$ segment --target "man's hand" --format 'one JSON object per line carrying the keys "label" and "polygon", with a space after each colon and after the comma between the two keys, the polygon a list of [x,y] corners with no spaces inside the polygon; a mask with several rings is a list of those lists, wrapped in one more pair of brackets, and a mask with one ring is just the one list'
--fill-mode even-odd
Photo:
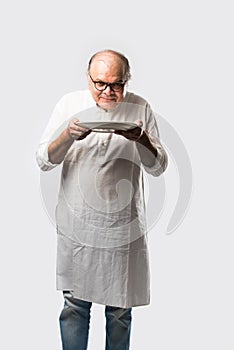
{"label": "man's hand", "polygon": [[82,127],[77,125],[78,122],[79,124],[79,119],[72,119],[69,123],[67,128],[49,145],[48,149],[48,153],[49,159],[51,163],[58,164],[62,162],[68,150],[71,146],[75,140],[80,140],[84,139],[87,135],[91,133],[91,130]]}
{"label": "man's hand", "polygon": [[141,120],[134,121],[138,126],[134,128],[124,131],[116,130],[115,133],[119,135],[121,135],[130,140],[134,141],[138,141],[142,135],[142,128],[141,128],[143,124]]}
{"label": "man's hand", "polygon": [[115,133],[119,135],[121,135],[128,139],[136,142],[136,144],[142,163],[147,166],[152,166],[155,164],[155,160],[157,156],[157,149],[155,148],[154,147],[149,138],[147,132],[143,131],[142,126],[143,124],[141,120],[134,121],[138,126],[132,129],[130,129],[126,131],[116,131]]}
{"label": "man's hand", "polygon": [[92,130],[79,126],[78,123],[80,122],[79,119],[72,119],[69,123],[67,128],[67,132],[71,139],[76,140],[81,140],[85,138],[90,134]]}

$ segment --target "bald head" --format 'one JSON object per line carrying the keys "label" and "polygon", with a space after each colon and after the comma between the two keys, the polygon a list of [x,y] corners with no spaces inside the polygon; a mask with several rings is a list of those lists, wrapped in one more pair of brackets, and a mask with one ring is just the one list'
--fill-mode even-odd
{"label": "bald head", "polygon": [[102,71],[104,70],[114,73],[112,74],[116,76],[118,75],[120,79],[121,80],[127,82],[130,78],[130,68],[128,60],[125,56],[118,52],[111,50],[104,50],[96,53],[92,56],[89,62],[88,67],[88,73],[92,74],[92,70],[93,70],[97,71],[101,69]]}

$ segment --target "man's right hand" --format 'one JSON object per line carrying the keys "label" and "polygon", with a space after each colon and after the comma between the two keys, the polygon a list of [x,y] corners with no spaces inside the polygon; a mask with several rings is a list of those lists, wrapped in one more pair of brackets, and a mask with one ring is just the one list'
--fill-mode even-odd
{"label": "man's right hand", "polygon": [[78,119],[72,119],[69,123],[67,128],[49,145],[48,150],[48,154],[50,162],[55,164],[59,164],[63,161],[66,154],[68,150],[71,146],[75,140],[81,140],[88,136],[87,135],[91,133],[91,130],[89,129],[84,128],[78,125],[79,121]]}
{"label": "man's right hand", "polygon": [[78,125],[79,121],[80,120],[75,118],[70,121],[67,128],[67,132],[69,135],[71,139],[76,140],[81,140],[85,138],[90,134],[92,130],[90,129],[85,128]]}

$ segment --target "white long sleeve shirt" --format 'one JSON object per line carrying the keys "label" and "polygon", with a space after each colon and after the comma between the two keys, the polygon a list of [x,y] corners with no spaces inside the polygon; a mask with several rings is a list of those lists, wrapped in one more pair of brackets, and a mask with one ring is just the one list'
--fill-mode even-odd
{"label": "white long sleeve shirt", "polygon": [[111,121],[134,122],[138,119],[142,119],[143,127],[157,151],[157,157],[152,167],[145,167],[141,161],[135,142],[128,140],[122,136],[112,133],[99,133],[93,132],[84,139],[73,143],[66,155],[63,163],[56,215],[58,238],[57,263],[57,289],[62,290],[71,290],[77,298],[102,304],[123,307],[129,307],[149,304],[150,299],[149,276],[149,267],[147,243],[147,229],[145,212],[143,170],[154,176],[162,175],[167,165],[167,155],[160,142],[156,119],[149,104],[142,98],[127,91],[124,100],[114,110],[106,111],[98,107],[88,90],[72,92],[66,95],[59,101],[55,107],[50,120],[40,142],[37,152],[37,160],[40,167],[44,172],[52,169],[57,165],[50,163],[48,156],[48,146],[67,126],[70,119],[75,116],[80,122],[95,121]]}

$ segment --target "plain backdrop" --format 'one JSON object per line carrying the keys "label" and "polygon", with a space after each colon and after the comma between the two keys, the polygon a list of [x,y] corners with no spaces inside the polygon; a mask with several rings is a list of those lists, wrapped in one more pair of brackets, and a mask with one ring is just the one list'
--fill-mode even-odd
{"label": "plain backdrop", "polygon": [[[186,216],[175,232],[169,236],[165,232],[179,189],[179,183],[175,164],[171,161],[165,176],[167,194],[165,207],[161,217],[149,236],[151,268],[151,305],[134,309],[131,344],[131,350],[189,350],[232,350],[234,346],[233,329],[234,325],[233,240],[233,106],[234,57],[233,42],[233,17],[231,1],[182,1],[108,1],[33,1],[24,0],[2,2],[0,11],[1,61],[0,69],[1,99],[1,230],[0,260],[1,302],[1,327],[0,348],[6,350],[20,349],[29,350],[61,350],[58,319],[63,302],[62,297],[55,287],[56,238],[54,226],[46,212],[41,198],[40,183],[40,172],[35,160],[36,148],[55,104],[62,95],[73,90],[86,88],[86,78],[85,73],[88,60],[95,51],[107,48],[118,50],[129,58],[132,69],[132,79],[128,89],[147,98],[154,109],[168,121],[180,136],[189,155],[193,171],[193,195]],[[105,332],[104,307],[93,304],[90,334],[89,350],[104,350]]]}

